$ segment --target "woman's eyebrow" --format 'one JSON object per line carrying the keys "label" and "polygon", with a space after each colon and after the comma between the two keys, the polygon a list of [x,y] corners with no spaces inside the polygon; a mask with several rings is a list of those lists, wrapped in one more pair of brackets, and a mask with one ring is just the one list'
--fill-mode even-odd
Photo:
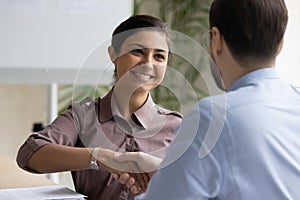
{"label": "woman's eyebrow", "polygon": [[151,48],[155,49],[156,52],[168,52],[168,50],[164,49],[155,48],[147,46],[137,43],[132,43],[127,46],[136,46],[142,49],[150,49]]}
{"label": "woman's eyebrow", "polygon": [[162,52],[167,53],[168,51],[169,50],[161,49],[155,49],[156,52]]}

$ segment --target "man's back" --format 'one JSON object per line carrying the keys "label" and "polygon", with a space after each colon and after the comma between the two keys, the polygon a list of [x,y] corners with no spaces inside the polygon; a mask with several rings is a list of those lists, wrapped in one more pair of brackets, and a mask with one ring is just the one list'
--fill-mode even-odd
{"label": "man's back", "polygon": [[226,119],[225,126],[222,138],[226,137],[227,145],[231,143],[230,148],[226,149],[226,157],[224,162],[230,162],[230,169],[238,190],[242,199],[300,199],[300,193],[296,190],[300,185],[300,131],[300,125],[299,121],[300,111],[300,91],[278,79],[275,73],[275,69],[263,69],[248,74],[234,84],[226,95]]}
{"label": "man's back", "polygon": [[[266,68],[249,73],[235,82],[226,94],[215,97],[204,98],[185,116],[175,139],[168,149],[160,170],[153,176],[151,182],[157,184],[150,184],[148,191],[145,195],[144,199],[200,200],[214,199],[239,200],[281,200],[285,199],[296,200],[300,199],[299,187],[300,183],[300,125],[299,121],[300,115],[300,91],[279,79],[274,68]],[[200,151],[201,147],[208,148],[207,144],[214,144],[206,156],[202,157]],[[215,125],[223,125],[218,127]],[[161,187],[167,185],[169,187]]]}

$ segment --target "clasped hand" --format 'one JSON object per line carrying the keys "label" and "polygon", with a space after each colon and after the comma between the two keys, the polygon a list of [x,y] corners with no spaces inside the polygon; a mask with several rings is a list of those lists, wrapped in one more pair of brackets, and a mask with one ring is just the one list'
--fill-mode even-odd
{"label": "clasped hand", "polygon": [[106,149],[100,149],[96,158],[100,163],[101,167],[113,174],[114,178],[118,180],[120,183],[125,184],[134,193],[140,193],[145,192],[149,181],[152,176],[156,171],[161,163],[162,159],[156,157],[146,153],[142,152],[116,152]]}

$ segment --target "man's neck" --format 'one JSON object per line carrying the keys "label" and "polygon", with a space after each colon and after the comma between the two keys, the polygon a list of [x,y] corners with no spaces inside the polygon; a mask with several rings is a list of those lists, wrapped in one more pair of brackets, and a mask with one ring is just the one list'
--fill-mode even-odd
{"label": "man's neck", "polygon": [[267,63],[257,64],[256,66],[252,66],[244,67],[236,64],[231,66],[232,71],[231,69],[227,74],[227,76],[224,76],[224,84],[227,91],[235,81],[236,81],[243,76],[251,72],[261,69],[266,68],[270,68],[274,67],[274,62],[269,62]]}

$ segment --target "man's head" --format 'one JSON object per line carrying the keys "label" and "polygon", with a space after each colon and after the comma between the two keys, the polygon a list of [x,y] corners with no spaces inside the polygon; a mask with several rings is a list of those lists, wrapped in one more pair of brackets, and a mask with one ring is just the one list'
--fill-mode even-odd
{"label": "man's head", "polygon": [[284,0],[214,0],[211,6],[209,20],[210,20],[211,36],[211,44],[210,48],[212,57],[217,64],[226,89],[240,76],[250,71],[260,68],[273,66],[275,62],[276,57],[280,51],[288,19],[288,12]]}
{"label": "man's head", "polygon": [[254,60],[256,61],[272,59],[276,57],[280,43],[286,29],[288,18],[288,14],[284,0],[214,0],[211,7],[210,14],[210,27],[217,27],[223,36],[230,51],[236,61],[243,66],[248,66]]}

